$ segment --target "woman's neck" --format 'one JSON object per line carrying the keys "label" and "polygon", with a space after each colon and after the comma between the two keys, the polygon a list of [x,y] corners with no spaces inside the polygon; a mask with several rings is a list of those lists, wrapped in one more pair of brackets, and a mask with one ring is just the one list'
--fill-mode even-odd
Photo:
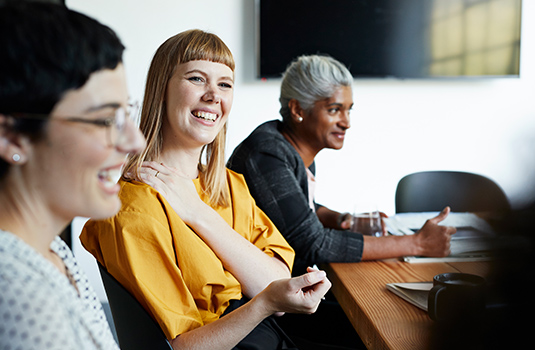
{"label": "woman's neck", "polygon": [[177,169],[182,176],[189,178],[194,179],[198,177],[198,166],[201,149],[192,149],[188,150],[179,148],[170,149],[164,147],[157,161],[162,163],[169,167]]}
{"label": "woman's neck", "polygon": [[306,168],[310,167],[314,161],[315,157],[319,151],[312,148],[304,139],[299,137],[299,135],[290,128],[286,126],[280,131],[285,138],[296,150],[300,156]]}
{"label": "woman's neck", "polygon": [[0,229],[8,232],[16,236],[32,247],[44,257],[51,262],[65,275],[65,267],[57,255],[50,250],[51,243],[68,224],[68,220],[61,220],[54,216],[49,207],[34,196],[30,196],[28,191],[17,191],[12,188],[8,190],[4,186],[4,190],[0,192]]}

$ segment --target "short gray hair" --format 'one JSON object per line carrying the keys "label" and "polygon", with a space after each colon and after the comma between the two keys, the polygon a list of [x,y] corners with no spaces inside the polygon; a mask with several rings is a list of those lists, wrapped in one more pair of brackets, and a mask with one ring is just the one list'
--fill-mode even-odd
{"label": "short gray hair", "polygon": [[280,111],[283,121],[288,122],[290,118],[290,110],[288,106],[290,100],[295,99],[305,111],[310,111],[316,102],[325,99],[330,98],[339,87],[344,86],[351,86],[353,78],[348,69],[340,62],[329,56],[311,55],[304,55],[299,57],[289,65],[284,73],[281,85],[280,102],[281,106]]}

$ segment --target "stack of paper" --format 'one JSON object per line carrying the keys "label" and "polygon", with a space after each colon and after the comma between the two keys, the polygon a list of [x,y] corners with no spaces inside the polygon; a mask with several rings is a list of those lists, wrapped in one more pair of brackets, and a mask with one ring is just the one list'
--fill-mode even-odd
{"label": "stack of paper", "polygon": [[[408,262],[456,261],[468,261],[489,260],[491,257],[490,251],[496,235],[492,228],[486,221],[472,213],[450,213],[447,218],[440,223],[440,225],[449,226],[453,226],[457,228],[457,233],[452,236],[451,245],[451,252],[450,256],[443,258],[413,257],[405,257],[404,260]],[[421,213],[403,213],[384,219],[389,233],[393,235],[411,235],[415,233],[424,225],[427,220],[436,216],[440,212],[423,212]]]}
{"label": "stack of paper", "polygon": [[390,283],[386,285],[387,289],[403,299],[427,312],[428,304],[428,295],[433,286],[433,282],[415,282],[413,283]]}

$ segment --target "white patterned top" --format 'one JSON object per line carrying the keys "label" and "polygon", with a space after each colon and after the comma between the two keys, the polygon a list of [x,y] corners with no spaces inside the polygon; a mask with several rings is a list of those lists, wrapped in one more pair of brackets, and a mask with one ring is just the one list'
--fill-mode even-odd
{"label": "white patterned top", "polygon": [[[0,350],[62,349],[105,350],[118,348],[110,329],[100,303],[85,274],[77,264],[73,254],[63,241],[58,237],[52,242],[50,248],[64,261],[69,278],[64,275],[51,263],[31,247],[13,234],[0,230]],[[75,283],[76,288],[71,284],[70,279]]]}

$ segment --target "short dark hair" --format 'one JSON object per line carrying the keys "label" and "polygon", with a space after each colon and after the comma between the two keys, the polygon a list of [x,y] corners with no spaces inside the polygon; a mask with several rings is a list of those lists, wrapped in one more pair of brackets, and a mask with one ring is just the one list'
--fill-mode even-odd
{"label": "short dark hair", "polygon": [[[114,32],[108,27],[89,17],[58,4],[15,0],[0,0],[0,47],[2,51],[0,55],[0,114],[9,115],[15,113],[30,113],[49,114],[68,90],[80,88],[86,83],[92,73],[105,69],[114,69],[122,60],[124,46]],[[13,127],[12,131],[38,137],[45,124],[20,120]],[[8,164],[0,159],[0,179],[6,173]]]}
{"label": "short dark hair", "polygon": [[30,2],[20,1],[7,1],[5,5],[0,6],[0,46],[3,52],[0,56],[0,113],[22,112],[49,113],[67,90],[79,88],[85,84],[91,73],[107,68],[113,69],[121,62],[124,47],[114,32],[108,27],[80,13],[68,9],[64,6],[48,3]]}

